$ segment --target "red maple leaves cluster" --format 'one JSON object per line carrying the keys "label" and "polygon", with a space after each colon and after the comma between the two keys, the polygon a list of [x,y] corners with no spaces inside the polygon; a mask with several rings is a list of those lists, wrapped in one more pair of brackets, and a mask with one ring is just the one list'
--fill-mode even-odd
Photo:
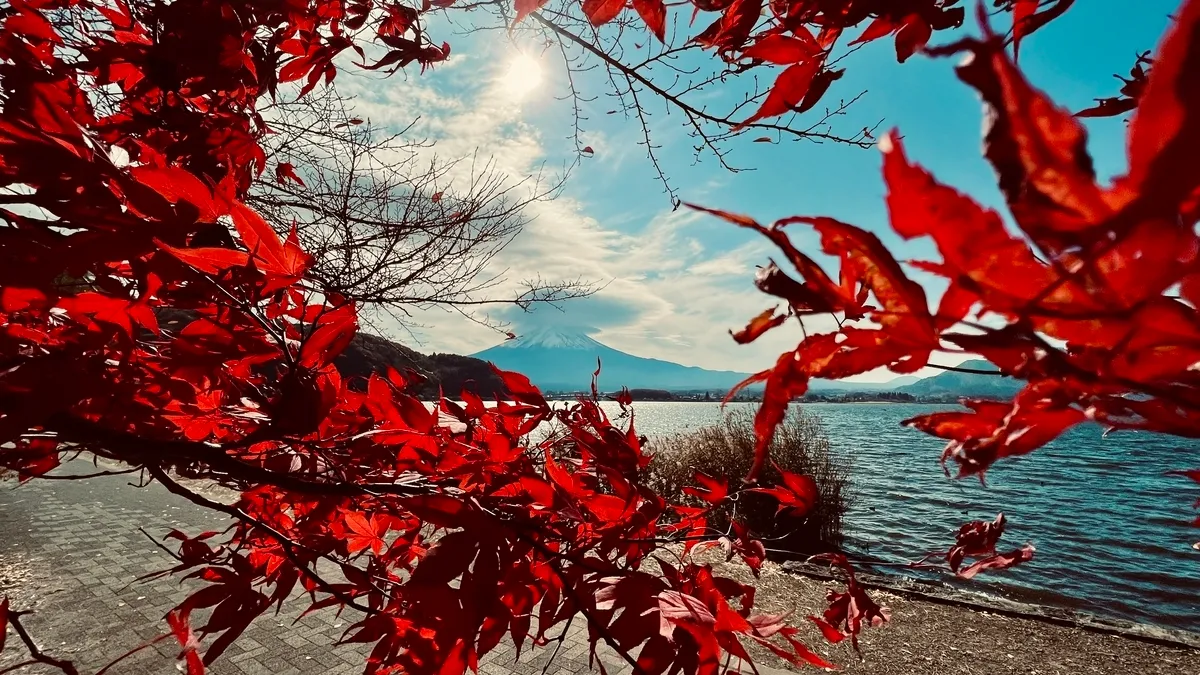
{"label": "red maple leaves cluster", "polygon": [[[355,53],[370,70],[438,63],[450,52],[426,36],[422,14],[449,5],[287,0],[14,0],[0,15],[0,465],[27,480],[53,470],[68,450],[140,468],[170,491],[236,520],[230,535],[172,533],[177,566],[202,585],[166,618],[189,673],[203,672],[257,617],[302,589],[312,611],[332,607],[362,612],[343,640],[373,645],[366,672],[462,673],[504,640],[541,645],[553,639],[550,628],[586,620],[593,650],[606,644],[640,672],[715,672],[725,654],[748,660],[754,643],[794,663],[830,667],[783,618],[754,612],[754,587],[720,576],[691,554],[697,545],[720,545],[758,571],[766,551],[740,523],[721,533],[707,527],[708,510],[750,489],[776,496],[781,508],[803,514],[817,497],[811,479],[783,472],[782,486],[739,486],[699,476],[701,509],[669,505],[638,480],[648,459],[632,420],[610,420],[593,396],[555,410],[521,374],[500,373],[510,395],[490,406],[469,392],[430,409],[410,393],[416,377],[394,371],[350,383],[330,364],[356,334],[356,307],[306,278],[312,258],[241,202],[251,181],[268,169],[259,139],[270,131],[255,107],[288,81],[308,90],[337,76],[336,57]],[[1026,240],[1007,234],[999,218],[907,162],[897,138],[884,144],[892,224],[904,237],[932,236],[944,261],[924,265],[952,282],[937,311],[872,234],[829,218],[793,218],[766,227],[744,217],[721,215],[776,242],[801,279],[771,264],[756,279],[761,290],[788,301],[786,314],[763,313],[736,337],[746,343],[795,315],[836,312],[845,322],[838,331],[810,337],[753,380],[767,383],[758,419],[758,469],[786,406],[815,377],[841,377],[880,367],[913,372],[946,346],[983,355],[1030,385],[1010,404],[971,402],[969,412],[923,416],[911,424],[948,439],[946,459],[975,474],[1001,457],[1026,453],[1083,419],[1194,436],[1199,424],[1196,254],[1196,95],[1187,86],[1200,70],[1192,53],[1200,3],[1190,1],[1156,60],[1130,134],[1130,174],[1109,189],[1095,185],[1079,125],[1024,82],[997,37],[958,46],[976,55],[960,72],[996,109],[987,149]],[[761,2],[696,4],[722,16],[696,39],[722,56],[787,65],[755,119],[811,106],[837,74],[823,64],[843,30],[872,19],[860,41],[894,35],[901,60],[963,17],[953,1],[887,2],[861,0],[770,2],[767,28],[758,30]],[[828,640],[839,641],[887,618],[859,585],[843,556],[823,559],[846,569],[847,586],[814,621]],[[964,531],[950,561],[982,556],[973,566],[1002,567],[1025,554],[995,556],[996,525]],[[789,241],[786,226],[811,226],[843,268],[836,281]],[[1020,39],[1071,3],[1012,1]],[[216,502],[173,478],[198,476],[238,491],[234,503]],[[0,628],[11,623],[36,660],[72,673],[71,666],[38,651],[4,600]],[[666,6],[635,0],[632,7],[661,40]],[[626,3],[586,1],[583,9],[596,24],[617,17]],[[962,330],[974,307],[1005,322]],[[380,60],[367,64],[362,39],[387,48]],[[299,182],[294,166],[279,164],[274,178]],[[530,433],[549,422],[558,430],[539,442]],[[518,1],[518,19],[538,7]]]}
{"label": "red maple leaves cluster", "polygon": [[[710,211],[737,225],[758,231],[778,246],[799,277],[793,277],[773,263],[760,270],[755,282],[762,291],[787,301],[785,312],[765,311],[734,337],[745,343],[791,318],[831,313],[839,317],[836,331],[812,333],[768,369],[742,383],[765,382],[764,402],[756,418],[759,457],[751,478],[766,459],[772,436],[790,400],[804,393],[811,378],[840,378],[883,367],[906,374],[927,366],[935,353],[979,355],[1028,385],[1010,402],[966,401],[967,411],[924,414],[905,423],[947,440],[943,462],[956,464],[960,476],[984,473],[995,461],[1032,452],[1073,426],[1091,420],[1116,430],[1140,429],[1191,437],[1200,436],[1200,249],[1195,227],[1200,214],[1200,172],[1192,156],[1200,145],[1199,100],[1193,83],[1200,80],[1200,2],[1187,2],[1159,50],[1128,132],[1129,171],[1108,187],[1097,183],[1081,123],[1026,81],[997,36],[966,40],[936,51],[942,54],[967,52],[971,57],[957,70],[961,79],[978,90],[990,110],[984,148],[1021,235],[1009,233],[1000,215],[940,182],[908,158],[896,133],[881,141],[890,225],[902,238],[931,237],[942,259],[912,264],[949,281],[938,306],[931,310],[923,287],[912,281],[875,235],[852,225],[821,217],[791,217],[765,227],[746,216]],[[1003,521],[966,526],[949,562],[955,570],[962,555],[992,555]],[[790,242],[789,229],[807,227],[819,234],[822,252],[842,263],[837,281]],[[984,560],[968,570],[1011,565],[1031,557],[1032,548]]]}
{"label": "red maple leaves cluster", "polygon": [[[766,63],[784,67],[754,114],[742,121],[740,126],[792,112],[803,113],[817,104],[844,71],[829,66],[830,55],[846,33],[864,26],[857,36],[845,43],[849,47],[892,37],[898,61],[903,62],[927,46],[935,31],[955,29],[964,23],[965,9],[959,0],[705,0],[692,0],[690,27],[703,12],[721,15],[687,41],[713,51],[721,60],[743,67]],[[663,0],[583,0],[581,10],[591,25],[599,27],[616,20],[630,5],[644,24],[661,42],[665,41],[667,7]],[[996,0],[998,10],[1013,13],[1011,40],[1016,51],[1022,39],[1063,14],[1075,0]],[[548,0],[515,0],[515,24],[545,5]]]}
{"label": "red maple leaves cluster", "polygon": [[[754,613],[754,588],[720,576],[671,545],[679,532],[709,533],[703,512],[677,512],[638,481],[647,459],[632,423],[614,425],[593,398],[554,411],[523,375],[500,372],[511,398],[489,406],[469,392],[432,410],[409,393],[416,379],[395,371],[350,383],[330,364],[356,334],[356,308],[305,278],[312,261],[292,235],[281,237],[241,200],[250,181],[267,168],[258,139],[268,131],[255,106],[281,83],[297,79],[305,90],[335,76],[334,59],[363,31],[391,50],[369,68],[435,63],[449,51],[426,42],[417,12],[398,5],[190,0],[165,3],[18,0],[5,12],[0,33],[0,176],[6,189],[0,201],[0,465],[28,480],[54,469],[67,449],[139,468],[170,491],[236,520],[231,535],[171,533],[178,564],[169,571],[195,578],[202,585],[166,618],[188,672],[201,673],[259,616],[302,589],[313,609],[351,608],[363,614],[342,639],[373,645],[366,672],[463,672],[504,640],[545,645],[553,628],[583,617],[594,649],[604,643],[644,672],[709,672],[726,653],[748,658],[745,643],[756,642],[797,663],[817,660],[782,618]],[[234,503],[215,502],[175,479],[180,474],[214,481],[241,493]],[[738,549],[761,563],[761,548],[742,532]],[[562,430],[535,444],[532,430],[551,421]],[[277,180],[297,180],[294,166],[278,165]],[[59,666],[23,635],[36,660]],[[20,621],[4,604],[0,622]]]}
{"label": "red maple leaves cluster", "polygon": [[[997,545],[1006,527],[1006,519],[1001,512],[994,521],[972,521],[961,526],[956,536],[956,544],[944,553],[929,554],[926,559],[936,556],[943,556],[950,570],[961,578],[970,579],[982,571],[994,569],[1003,569],[1032,560],[1035,549],[1030,543],[1006,553],[997,553]],[[924,561],[913,563],[913,567],[922,567]],[[963,568],[963,564],[969,558],[975,560]]]}

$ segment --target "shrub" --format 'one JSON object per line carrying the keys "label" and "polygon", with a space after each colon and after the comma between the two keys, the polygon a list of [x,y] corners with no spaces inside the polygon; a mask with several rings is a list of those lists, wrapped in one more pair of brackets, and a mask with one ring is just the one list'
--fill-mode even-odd
{"label": "shrub", "polygon": [[[770,457],[783,470],[811,476],[818,486],[819,498],[813,509],[802,518],[792,518],[776,513],[778,502],[765,494],[742,492],[735,503],[718,506],[710,519],[710,526],[726,529],[735,509],[737,517],[777,555],[788,553],[809,554],[840,548],[843,539],[842,522],[850,500],[849,485],[850,457],[832,449],[822,424],[815,416],[796,409],[786,417],[775,436]],[[671,502],[698,505],[702,503],[683,493],[685,487],[696,484],[693,474],[697,471],[735,483],[748,473],[754,457],[755,439],[752,409],[734,409],[725,414],[721,423],[655,440],[650,444],[655,456],[645,470],[645,483]],[[769,465],[759,481],[764,485],[775,485],[780,479],[779,471]]]}

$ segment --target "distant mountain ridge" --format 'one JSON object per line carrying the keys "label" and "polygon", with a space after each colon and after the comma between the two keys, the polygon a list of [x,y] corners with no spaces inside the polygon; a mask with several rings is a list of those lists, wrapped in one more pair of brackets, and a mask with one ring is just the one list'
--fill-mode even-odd
{"label": "distant mountain ridge", "polygon": [[930,397],[961,396],[991,398],[1010,397],[1021,389],[1024,383],[1013,378],[999,375],[998,369],[987,360],[971,360],[958,364],[958,368],[993,372],[995,375],[954,371],[945,371],[904,386],[897,387],[896,391],[920,397]]}
{"label": "distant mountain ridge", "polygon": [[678,391],[685,390],[728,389],[747,377],[746,373],[705,369],[662,360],[637,356],[611,348],[585,334],[544,326],[470,356],[494,363],[499,368],[523,373],[545,391],[567,391],[584,390],[589,386],[599,358],[601,366],[598,384],[601,389],[614,390],[624,387]]}
{"label": "distant mountain ridge", "polygon": [[[598,358],[602,367],[597,383],[601,390],[612,391],[623,387],[669,391],[727,390],[748,377],[749,373],[708,369],[638,356],[612,348],[586,334],[553,327],[540,327],[472,355],[476,359],[492,362],[499,368],[523,373],[544,391],[580,391],[588,389]],[[972,396],[997,398],[1009,396],[1019,390],[1022,383],[1012,378],[975,373],[948,371],[929,377],[904,376],[887,383],[862,383],[822,380],[815,380],[810,385],[810,392],[818,394],[897,392],[925,398]],[[964,363],[961,368],[996,371],[989,362],[977,360]]]}

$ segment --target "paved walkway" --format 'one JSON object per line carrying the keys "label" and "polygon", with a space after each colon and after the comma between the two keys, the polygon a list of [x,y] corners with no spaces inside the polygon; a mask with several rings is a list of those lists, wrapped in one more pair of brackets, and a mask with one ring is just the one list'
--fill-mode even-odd
{"label": "paved walkway", "polygon": [[[133,475],[74,481],[33,481],[17,487],[15,481],[0,482],[0,596],[9,595],[15,608],[35,610],[22,621],[46,654],[73,660],[82,673],[92,673],[126,651],[166,631],[163,615],[195,588],[173,576],[137,583],[136,577],[167,568],[173,561],[136,528],[140,525],[158,538],[174,527],[191,533],[224,528],[230,521],[199,508],[156,485],[140,489],[128,485]],[[371,645],[333,645],[356,615],[335,616],[332,610],[315,613],[291,627],[303,604],[291,609],[285,602],[283,615],[264,614],[209,670],[218,675],[287,675],[301,673],[361,673]],[[485,675],[538,675],[554,650],[525,648],[517,661],[514,647],[502,644],[480,666]],[[166,640],[127,659],[110,670],[114,675],[176,673],[177,644]],[[566,675],[588,671],[585,627],[577,621],[546,674]],[[7,649],[0,656],[0,671],[28,657],[22,644],[10,628]],[[610,674],[625,671],[614,654],[603,658]],[[54,672],[37,666],[20,672]]]}

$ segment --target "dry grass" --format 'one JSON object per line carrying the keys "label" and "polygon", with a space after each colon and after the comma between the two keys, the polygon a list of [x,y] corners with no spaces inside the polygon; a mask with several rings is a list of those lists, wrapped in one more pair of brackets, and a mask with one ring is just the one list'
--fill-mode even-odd
{"label": "dry grass", "polygon": [[[752,493],[739,494],[736,503],[719,508],[709,522],[715,527],[726,528],[735,508],[738,518],[774,552],[784,555],[788,552],[807,554],[839,548],[842,542],[842,522],[850,500],[849,489],[850,458],[832,450],[823,427],[816,417],[794,409],[779,427],[771,451],[772,460],[784,470],[811,476],[818,486],[819,500],[810,513],[800,520],[776,514],[777,502],[769,496]],[[693,477],[696,471],[728,480],[732,486],[748,473],[752,462],[755,440],[752,411],[739,409],[728,412],[720,424],[655,440],[650,446],[656,457],[646,469],[645,482],[659,494],[676,503],[698,504],[694,498],[684,495],[683,488],[696,483]],[[780,478],[778,471],[769,465],[760,480],[763,485],[775,484]]]}

